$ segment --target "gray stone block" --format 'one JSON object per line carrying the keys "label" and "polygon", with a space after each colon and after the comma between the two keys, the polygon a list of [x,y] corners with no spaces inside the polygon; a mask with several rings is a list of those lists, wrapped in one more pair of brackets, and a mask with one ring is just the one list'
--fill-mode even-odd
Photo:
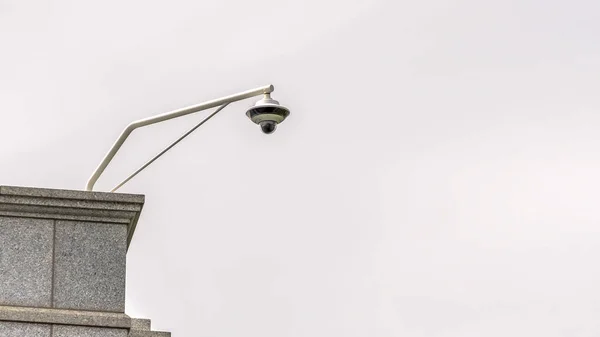
{"label": "gray stone block", "polygon": [[66,221],[56,221],[54,289],[54,308],[118,312],[124,312],[125,300],[125,285],[127,234],[127,225]]}
{"label": "gray stone block", "polygon": [[128,337],[171,337],[171,332],[151,331],[135,330],[131,330]]}
{"label": "gray stone block", "polygon": [[151,320],[149,319],[132,318],[131,321],[131,329],[134,330],[151,330]]}
{"label": "gray stone block", "polygon": [[53,333],[52,337],[127,337],[128,333],[127,329],[102,328],[96,327],[76,326],[62,325],[53,325]]}
{"label": "gray stone block", "polygon": [[128,236],[127,241],[128,245],[132,238],[144,203],[144,195],[113,193],[93,192],[37,188],[6,186],[0,186],[0,216],[31,218],[39,218],[55,220],[87,221],[101,223],[115,223],[128,224]]}
{"label": "gray stone block", "polygon": [[23,323],[15,322],[8,322],[0,321],[0,336],[5,337],[51,337],[51,326],[46,324]]}
{"label": "gray stone block", "polygon": [[122,203],[144,203],[145,199],[144,195],[120,193],[95,192],[89,191],[70,190],[56,189],[38,188],[14,186],[0,186],[0,194],[4,195],[25,196],[48,199],[62,199],[81,200],[104,201],[108,201]]}
{"label": "gray stone block", "polygon": [[0,217],[0,305],[11,305],[26,306],[49,307],[51,303],[52,273],[53,220],[21,218]]}
{"label": "gray stone block", "polygon": [[68,310],[49,308],[16,307],[12,306],[0,306],[0,321],[28,322],[37,323],[75,325],[96,326],[103,327],[128,328],[132,327],[131,318],[123,313],[119,313],[92,311]]}

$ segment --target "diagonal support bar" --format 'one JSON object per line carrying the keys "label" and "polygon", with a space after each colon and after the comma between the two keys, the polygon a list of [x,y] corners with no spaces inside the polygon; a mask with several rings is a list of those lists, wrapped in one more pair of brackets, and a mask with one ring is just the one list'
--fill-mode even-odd
{"label": "diagonal support bar", "polygon": [[216,111],[215,111],[192,128],[170,145],[168,146],[158,154],[147,162],[123,181],[111,190],[110,192],[114,192],[125,184],[133,178],[143,170],[150,165],[168,151],[189,135],[219,112],[226,107],[230,103],[227,103],[219,107]]}

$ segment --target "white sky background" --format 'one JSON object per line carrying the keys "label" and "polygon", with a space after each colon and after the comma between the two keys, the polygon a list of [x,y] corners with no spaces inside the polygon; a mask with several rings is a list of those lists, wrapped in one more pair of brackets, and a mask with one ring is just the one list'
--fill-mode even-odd
{"label": "white sky background", "polygon": [[[600,1],[456,1],[310,0],[96,1],[0,1],[0,184],[80,189],[119,133],[131,121],[270,83],[277,87],[273,97],[291,108],[292,114],[272,136],[266,136],[242,114],[253,99],[233,104],[124,187],[121,191],[146,194],[147,202],[128,256],[127,312],[132,316],[152,318],[154,328],[173,331],[174,336],[312,337],[317,336],[597,336],[600,332],[600,174]],[[192,116],[135,131],[97,186],[106,191],[206,115]]]}

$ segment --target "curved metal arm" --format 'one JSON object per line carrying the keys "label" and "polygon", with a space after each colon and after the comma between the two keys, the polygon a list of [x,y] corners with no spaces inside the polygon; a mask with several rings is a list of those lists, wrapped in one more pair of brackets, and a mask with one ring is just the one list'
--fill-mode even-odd
{"label": "curved metal arm", "polygon": [[273,92],[274,89],[273,84],[261,87],[236,94],[209,101],[152,117],[135,121],[129,124],[124,130],[100,163],[87,182],[86,191],[92,191],[95,184],[110,162],[114,157],[123,144],[132,132],[136,129],[193,113],[223,105],[256,96]]}

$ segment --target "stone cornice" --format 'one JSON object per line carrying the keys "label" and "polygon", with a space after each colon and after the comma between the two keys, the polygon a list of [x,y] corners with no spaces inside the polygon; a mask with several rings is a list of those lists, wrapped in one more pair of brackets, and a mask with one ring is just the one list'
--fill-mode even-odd
{"label": "stone cornice", "polygon": [[47,324],[63,324],[85,326],[91,326],[111,328],[131,328],[131,318],[127,315],[123,313],[117,313],[90,311],[72,310],[67,310],[48,308],[22,307],[5,306],[0,306],[0,321],[6,321],[23,322]]}
{"label": "stone cornice", "polygon": [[0,216],[5,216],[39,218],[59,220],[69,220],[95,222],[125,224],[128,228],[127,247],[131,240],[144,203],[144,195],[113,193],[79,191],[9,186],[0,186]]}

